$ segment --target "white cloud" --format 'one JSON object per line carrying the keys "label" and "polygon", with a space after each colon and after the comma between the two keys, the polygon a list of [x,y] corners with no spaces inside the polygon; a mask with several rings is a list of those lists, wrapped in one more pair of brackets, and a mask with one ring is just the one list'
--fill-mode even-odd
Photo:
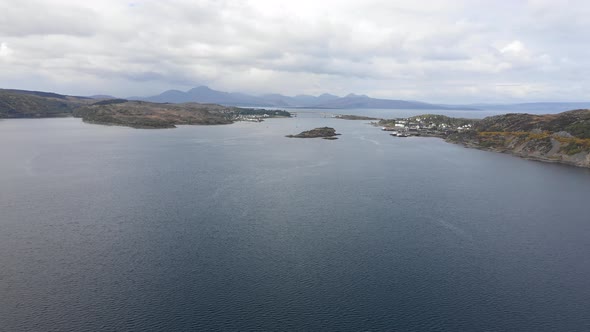
{"label": "white cloud", "polygon": [[518,56],[524,53],[528,53],[524,45],[519,40],[515,40],[510,43],[502,48],[500,51],[502,53],[511,55]]}
{"label": "white cloud", "polygon": [[10,48],[8,46],[6,43],[2,42],[1,44],[0,42],[0,57],[6,57],[10,56],[13,52],[14,51]]}

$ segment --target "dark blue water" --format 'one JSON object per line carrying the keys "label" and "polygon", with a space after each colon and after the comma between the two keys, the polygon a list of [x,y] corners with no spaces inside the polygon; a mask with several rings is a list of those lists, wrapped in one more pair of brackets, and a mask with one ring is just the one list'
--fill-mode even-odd
{"label": "dark blue water", "polygon": [[[167,130],[140,130],[84,124],[76,119],[0,120],[0,331],[116,331],[267,330],[576,331],[590,331],[590,170],[529,161],[505,155],[469,149],[428,138],[394,138],[362,121],[337,120],[307,114],[295,119],[277,119],[259,123],[242,123],[226,126],[190,126]],[[337,141],[289,139],[282,136],[324,125],[331,125],[344,135]]]}

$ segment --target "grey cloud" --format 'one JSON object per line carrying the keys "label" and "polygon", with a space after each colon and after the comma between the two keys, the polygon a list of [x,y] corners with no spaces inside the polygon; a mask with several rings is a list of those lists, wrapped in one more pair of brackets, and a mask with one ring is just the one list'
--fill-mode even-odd
{"label": "grey cloud", "polygon": [[19,37],[33,35],[47,35],[56,34],[86,36],[91,36],[99,30],[102,23],[99,14],[91,10],[73,5],[63,6],[53,6],[49,3],[45,1],[33,0],[26,0],[14,1],[4,0],[0,2],[0,35],[6,36],[15,36]]}
{"label": "grey cloud", "polygon": [[[81,94],[82,90],[116,95],[151,94],[170,88],[186,89],[205,82],[218,89],[254,93],[364,93],[380,97],[421,99],[429,101],[456,102],[542,98],[580,99],[590,88],[585,79],[590,67],[587,47],[590,5],[578,0],[569,8],[553,1],[503,2],[481,0],[373,1],[255,1],[207,0],[135,1],[132,7],[121,1],[84,2],[71,0],[0,1],[0,71],[4,76],[3,85],[13,82],[66,93]],[[577,80],[575,90],[563,89],[573,80]]]}

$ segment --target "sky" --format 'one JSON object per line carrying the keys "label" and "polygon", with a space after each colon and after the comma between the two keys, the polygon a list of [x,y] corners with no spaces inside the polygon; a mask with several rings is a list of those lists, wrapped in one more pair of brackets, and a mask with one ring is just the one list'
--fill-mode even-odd
{"label": "sky", "polygon": [[590,101],[590,18],[590,1],[560,0],[465,0],[361,1],[339,0],[256,1],[218,0],[112,0],[90,1],[68,0],[0,0],[0,88],[10,88],[49,91],[74,95],[110,94],[118,97],[154,95],[169,89],[187,90],[195,86],[206,85],[217,90],[255,94],[278,93],[287,95],[332,93],[338,95],[351,93],[366,94],[372,97],[447,103],[554,101]]}

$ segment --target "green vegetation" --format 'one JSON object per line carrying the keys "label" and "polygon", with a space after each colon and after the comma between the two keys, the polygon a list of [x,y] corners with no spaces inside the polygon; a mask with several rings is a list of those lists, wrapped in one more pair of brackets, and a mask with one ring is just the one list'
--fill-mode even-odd
{"label": "green vegetation", "polygon": [[584,147],[582,145],[578,144],[575,142],[571,142],[565,146],[560,150],[568,155],[574,155],[585,151]]}
{"label": "green vegetation", "polygon": [[583,138],[590,138],[590,120],[582,120],[584,121],[577,122],[566,127],[565,126],[565,131],[569,132],[572,135],[576,137]]}

